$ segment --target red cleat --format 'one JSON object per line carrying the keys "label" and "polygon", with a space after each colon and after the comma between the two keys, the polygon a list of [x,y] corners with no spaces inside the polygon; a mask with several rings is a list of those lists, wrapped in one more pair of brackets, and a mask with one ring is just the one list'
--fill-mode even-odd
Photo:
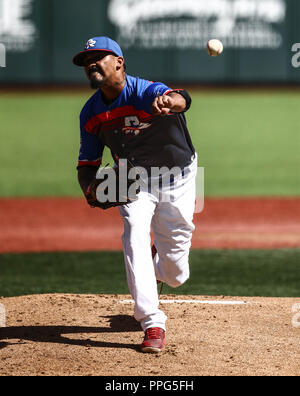
{"label": "red cleat", "polygon": [[149,328],[146,330],[144,340],[141,346],[142,351],[146,353],[160,353],[165,345],[166,344],[165,339],[165,332],[162,328],[156,327],[152,327],[154,328]]}

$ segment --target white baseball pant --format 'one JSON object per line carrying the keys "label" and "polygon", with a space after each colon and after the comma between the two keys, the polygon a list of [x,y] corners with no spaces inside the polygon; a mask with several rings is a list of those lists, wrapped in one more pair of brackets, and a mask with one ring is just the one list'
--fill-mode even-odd
{"label": "white baseball pant", "polygon": [[[124,232],[122,238],[125,263],[128,286],[135,303],[134,310],[134,317],[140,323],[143,330],[153,327],[159,327],[165,329],[166,315],[159,308],[159,300],[157,288],[157,280],[164,282],[172,287],[177,287],[183,284],[189,277],[189,256],[192,234],[195,228],[193,221],[196,193],[197,155],[190,166],[185,169],[185,178],[179,177],[174,183],[173,188],[163,188],[160,195],[146,191],[140,191],[137,201],[127,205],[120,206],[119,210],[124,222]],[[155,246],[158,254],[152,260],[151,243],[151,227],[153,233]],[[172,200],[168,199],[172,195]]]}

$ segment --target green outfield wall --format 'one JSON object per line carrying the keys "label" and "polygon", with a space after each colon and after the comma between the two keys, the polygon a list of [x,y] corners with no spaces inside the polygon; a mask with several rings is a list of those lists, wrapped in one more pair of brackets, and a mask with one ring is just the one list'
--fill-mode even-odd
{"label": "green outfield wall", "polygon": [[[151,79],[184,83],[300,83],[300,0],[96,0],[0,0],[0,81],[1,85],[13,83],[85,83],[85,78],[81,70],[72,65],[71,61],[74,54],[83,48],[88,38],[99,35],[108,35],[118,41],[123,49],[126,60],[128,73]],[[224,52],[219,58],[210,58],[205,51],[206,42],[211,38],[219,38],[224,44]]]}

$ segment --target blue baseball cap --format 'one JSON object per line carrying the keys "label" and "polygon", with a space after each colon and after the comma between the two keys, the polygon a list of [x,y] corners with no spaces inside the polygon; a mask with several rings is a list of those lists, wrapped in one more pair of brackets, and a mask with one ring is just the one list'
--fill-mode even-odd
{"label": "blue baseball cap", "polygon": [[102,36],[100,37],[95,37],[88,40],[83,51],[79,52],[73,59],[73,63],[78,66],[84,66],[84,63],[83,63],[85,56],[89,53],[93,51],[105,51],[110,52],[116,56],[120,56],[123,57],[123,54],[121,49],[117,42],[116,42],[108,37]]}

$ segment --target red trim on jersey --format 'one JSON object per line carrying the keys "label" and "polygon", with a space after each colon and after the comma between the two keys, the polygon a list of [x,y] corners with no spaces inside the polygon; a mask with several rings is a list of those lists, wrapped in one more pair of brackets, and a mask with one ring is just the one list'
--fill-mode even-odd
{"label": "red trim on jersey", "polygon": [[100,166],[102,162],[102,159],[98,159],[98,160],[91,161],[85,160],[79,160],[78,162],[78,166]]}
{"label": "red trim on jersey", "polygon": [[153,116],[142,110],[138,110],[131,106],[123,106],[118,108],[99,114],[90,119],[85,126],[86,131],[90,133],[97,133],[97,131],[99,124],[110,121],[120,118],[128,116],[136,116],[142,120],[148,119],[149,121]]}
{"label": "red trim on jersey", "polygon": [[163,94],[166,95],[170,93],[175,92],[176,93],[178,91],[183,91],[183,89],[171,89],[167,91]]}

